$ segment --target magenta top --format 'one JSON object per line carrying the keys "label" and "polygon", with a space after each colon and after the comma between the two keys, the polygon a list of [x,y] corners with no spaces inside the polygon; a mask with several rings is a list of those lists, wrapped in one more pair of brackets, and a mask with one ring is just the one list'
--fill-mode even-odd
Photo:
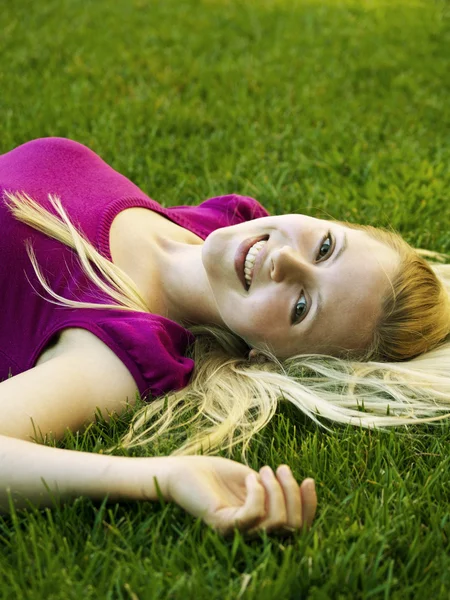
{"label": "magenta top", "polygon": [[84,274],[74,251],[61,243],[16,220],[4,202],[4,191],[23,191],[54,214],[54,210],[48,201],[48,194],[57,195],[73,223],[103,256],[111,260],[109,245],[109,229],[118,212],[131,207],[145,207],[160,214],[204,239],[215,229],[266,216],[268,212],[254,199],[236,195],[228,195],[210,199],[195,207],[187,206],[165,208],[150,198],[130,181],[107,165],[98,155],[79,143],[61,138],[43,138],[25,144],[0,156],[0,281],[2,313],[0,319],[0,381],[32,368],[41,352],[55,334],[68,327],[77,327],[89,330],[113,350],[130,371],[142,397],[149,393],[155,396],[186,386],[193,368],[193,361],[184,355],[194,336],[178,324],[161,316],[146,313],[104,309],[76,309],[58,306],[48,301],[49,297],[37,279],[26,250],[25,240],[31,241],[39,265],[51,288],[65,298],[88,302],[107,303],[111,302]]}

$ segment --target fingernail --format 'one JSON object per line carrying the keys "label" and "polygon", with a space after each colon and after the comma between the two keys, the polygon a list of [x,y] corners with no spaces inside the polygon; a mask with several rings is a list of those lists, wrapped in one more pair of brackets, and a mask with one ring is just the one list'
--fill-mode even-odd
{"label": "fingernail", "polygon": [[280,465],[279,470],[281,471],[282,475],[283,473],[287,475],[287,474],[291,474],[292,471],[288,465]]}
{"label": "fingernail", "polygon": [[267,479],[267,478],[271,478],[274,477],[274,474],[272,469],[268,466],[264,466],[260,471],[261,476]]}
{"label": "fingernail", "polygon": [[315,480],[311,478],[307,478],[306,480],[305,478],[305,483],[310,487],[312,491],[314,491],[316,486],[315,485]]}

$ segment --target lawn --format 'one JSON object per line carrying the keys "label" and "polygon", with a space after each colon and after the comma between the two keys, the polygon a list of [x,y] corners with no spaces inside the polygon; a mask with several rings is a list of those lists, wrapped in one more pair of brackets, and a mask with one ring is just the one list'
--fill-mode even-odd
{"label": "lawn", "polygon": [[[2,0],[0,15],[0,153],[35,137],[64,136],[83,142],[163,205],[191,204],[216,195],[235,192],[256,197],[275,214],[298,211],[311,215],[395,227],[414,245],[450,253],[450,9],[447,1],[429,0],[304,1],[296,0],[39,0],[31,1]],[[46,511],[31,510],[0,518],[0,598],[92,599],[115,598],[134,600],[173,598],[277,600],[287,598],[448,598],[450,586],[450,424],[375,432],[333,426],[330,431],[316,427],[289,406],[281,406],[277,416],[249,447],[250,466],[288,462],[297,477],[314,476],[319,494],[318,517],[310,532],[283,539],[265,535],[249,541],[237,533],[227,541],[174,506],[97,504],[84,499]],[[68,435],[62,446],[97,451],[108,448],[126,430],[128,416],[109,426],[99,423],[83,435]],[[171,439],[145,450],[150,455],[171,449]]]}

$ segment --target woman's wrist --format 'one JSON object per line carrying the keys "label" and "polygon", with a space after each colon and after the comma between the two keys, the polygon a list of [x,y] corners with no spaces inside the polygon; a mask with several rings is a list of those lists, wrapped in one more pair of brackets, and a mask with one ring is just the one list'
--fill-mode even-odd
{"label": "woman's wrist", "polygon": [[161,498],[166,501],[170,501],[168,490],[170,473],[175,459],[171,457],[161,457],[141,458],[119,457],[110,456],[105,458],[112,459],[103,471],[104,475],[99,483],[99,488],[97,492],[98,498],[107,496],[112,500],[131,500],[156,501]]}

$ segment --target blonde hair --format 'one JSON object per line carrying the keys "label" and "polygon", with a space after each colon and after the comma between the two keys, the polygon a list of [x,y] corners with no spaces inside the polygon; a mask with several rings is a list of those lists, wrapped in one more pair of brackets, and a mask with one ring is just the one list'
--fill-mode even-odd
{"label": "blonde hair", "polygon": [[394,278],[390,282],[391,292],[383,301],[381,315],[373,333],[372,341],[361,358],[365,361],[374,360],[386,362],[396,362],[408,360],[427,352],[441,344],[450,333],[450,304],[448,286],[448,266],[433,268],[422,256],[427,256],[436,260],[445,260],[443,255],[423,250],[415,250],[396,233],[385,229],[346,223],[348,227],[360,229],[373,238],[392,248],[400,258],[400,265]]}
{"label": "blonde hair", "polygon": [[[200,451],[208,453],[220,448],[229,451],[236,443],[242,443],[243,458],[251,438],[271,420],[280,400],[288,401],[317,423],[323,424],[323,419],[367,428],[430,422],[447,417],[450,412],[450,342],[445,340],[450,328],[449,294],[450,290],[450,265],[430,265],[421,255],[439,259],[437,254],[414,250],[395,233],[366,227],[367,233],[395,248],[401,257],[402,266],[393,282],[392,295],[385,300],[383,313],[365,357],[366,361],[313,354],[292,357],[281,362],[268,350],[260,352],[266,362],[249,361],[247,345],[230,331],[214,326],[189,327],[196,339],[191,351],[195,366],[191,382],[183,389],[153,400],[135,414],[130,429],[121,442],[127,447],[143,445],[188,424],[189,436],[174,453],[188,454]],[[49,195],[49,201],[58,216],[52,215],[24,193],[6,193],[5,198],[14,216],[20,220],[76,250],[86,275],[114,301],[111,305],[96,305],[66,300],[53,292],[40,271],[31,245],[26,248],[40,282],[55,303],[80,308],[121,308],[128,310],[148,311],[132,280],[116,266],[99,254],[71,223],[59,199]]]}

